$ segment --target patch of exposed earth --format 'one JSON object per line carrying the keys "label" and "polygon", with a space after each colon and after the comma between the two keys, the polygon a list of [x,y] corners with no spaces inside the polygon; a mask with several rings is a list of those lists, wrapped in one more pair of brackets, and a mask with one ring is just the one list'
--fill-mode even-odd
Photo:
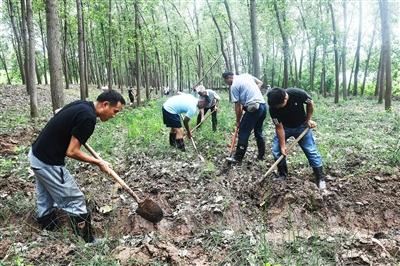
{"label": "patch of exposed earth", "polygon": [[[208,171],[195,156],[188,163],[182,160],[180,152],[173,152],[171,157],[154,159],[142,153],[129,155],[117,170],[128,184],[143,198],[150,197],[159,203],[167,216],[157,225],[148,222],[134,213],[137,205],[129,195],[93,167],[86,164],[78,164],[72,169],[81,187],[88,199],[88,204],[93,211],[93,223],[97,235],[108,237],[107,251],[123,265],[147,265],[157,261],[175,265],[213,265],[223,260],[229,254],[231,239],[238,235],[248,235],[254,245],[263,236],[271,243],[284,246],[294,239],[298,239],[311,246],[316,242],[331,243],[335,248],[330,254],[333,258],[329,264],[348,265],[392,265],[400,261],[400,201],[399,170],[392,174],[367,173],[363,176],[354,176],[335,170],[328,171],[328,191],[321,194],[312,181],[312,172],[310,168],[292,169],[289,178],[284,182],[275,182],[268,178],[261,187],[253,185],[269,166],[255,161],[251,152],[242,165],[229,167],[224,163],[225,156],[223,150],[220,156],[211,159],[205,163],[214,165]],[[18,192],[26,202],[32,206],[32,210],[22,215],[17,213],[0,213],[0,259],[6,261],[9,256],[16,252],[29,261],[36,264],[47,262],[66,265],[74,258],[81,256],[81,248],[74,239],[68,240],[62,237],[69,229],[67,217],[62,213],[58,214],[64,226],[55,233],[40,230],[34,219],[34,181],[32,177],[23,179],[14,173],[0,177],[0,207],[5,207]],[[0,135],[0,155],[6,157],[15,156],[18,146],[27,146],[39,132],[35,128],[11,131]],[[211,241],[217,232],[219,237],[218,245]],[[351,172],[351,164],[346,171]]]}

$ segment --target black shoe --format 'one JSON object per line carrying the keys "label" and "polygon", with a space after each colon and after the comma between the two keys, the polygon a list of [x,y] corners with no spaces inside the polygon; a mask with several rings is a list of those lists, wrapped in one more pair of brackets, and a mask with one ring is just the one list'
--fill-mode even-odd
{"label": "black shoe", "polygon": [[170,146],[175,147],[177,146],[176,139],[176,133],[170,133],[169,136],[169,142]]}
{"label": "black shoe", "polygon": [[277,166],[278,170],[278,173],[274,179],[275,180],[279,181],[283,181],[286,180],[288,174],[288,170],[286,161],[284,158],[282,161],[281,160]]}
{"label": "black shoe", "polygon": [[315,182],[317,186],[320,190],[322,190],[326,189],[326,183],[325,176],[323,172],[323,167],[321,166],[322,167],[317,167],[313,168],[313,170],[315,177]]}
{"label": "black shoe", "polygon": [[37,218],[37,222],[40,224],[42,229],[44,230],[53,231],[57,229],[58,227],[58,223],[55,211],[52,211],[51,213],[41,217]]}
{"label": "black shoe", "polygon": [[185,145],[183,139],[176,139],[176,143],[177,145],[176,147],[182,151],[185,151]]}
{"label": "black shoe", "polygon": [[70,215],[70,223],[73,230],[74,234],[83,238],[86,243],[92,243],[96,240],[95,239],[93,235],[91,224],[91,217],[90,213],[86,213],[88,214],[83,214],[78,216]]}
{"label": "black shoe", "polygon": [[257,139],[256,142],[257,142],[258,154],[257,159],[260,160],[264,160],[265,150],[265,142],[263,138],[259,139]]}
{"label": "black shoe", "polygon": [[239,143],[238,142],[235,154],[233,158],[236,163],[240,163],[242,161],[247,149],[247,144],[243,144]]}

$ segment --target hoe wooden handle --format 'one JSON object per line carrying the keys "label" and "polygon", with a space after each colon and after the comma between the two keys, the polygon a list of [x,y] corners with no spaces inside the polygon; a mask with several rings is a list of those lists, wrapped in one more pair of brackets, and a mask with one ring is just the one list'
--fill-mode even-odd
{"label": "hoe wooden handle", "polygon": [[[134,198],[137,203],[140,203],[141,201],[137,195],[135,193],[125,182],[114,170],[110,168],[110,174],[115,180],[117,182]],[[84,146],[95,158],[102,160],[102,159],[99,155],[93,148],[88,145],[90,144],[85,143]]]}

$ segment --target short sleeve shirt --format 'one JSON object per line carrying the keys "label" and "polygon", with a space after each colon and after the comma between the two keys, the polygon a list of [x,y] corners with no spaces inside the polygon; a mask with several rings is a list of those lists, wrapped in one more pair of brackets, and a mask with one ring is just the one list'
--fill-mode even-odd
{"label": "short sleeve shirt", "polygon": [[170,98],[163,104],[163,108],[168,112],[174,114],[186,114],[184,115],[190,118],[191,118],[195,115],[197,111],[197,107],[198,99],[192,95],[190,94],[179,94],[181,95],[176,95]]}
{"label": "short sleeve shirt", "polygon": [[210,89],[207,89],[206,92],[207,92],[207,96],[206,97],[209,103],[208,104],[206,107],[206,108],[210,108],[214,106],[215,105],[217,100],[220,100],[220,96],[214,91]]}
{"label": "short sleeve shirt", "polygon": [[234,75],[233,82],[231,86],[231,98],[234,103],[238,102],[242,105],[246,107],[252,103],[266,103],[259,88],[255,81],[255,77],[249,74],[242,74],[240,75]]}
{"label": "short sleeve shirt", "polygon": [[304,108],[304,104],[311,103],[312,99],[310,95],[301,89],[295,88],[289,88],[285,90],[289,97],[286,106],[282,108],[277,109],[270,106],[269,109],[272,120],[275,125],[282,123],[284,127],[295,128],[303,124],[306,120],[306,113]]}
{"label": "short sleeve shirt", "polygon": [[72,136],[78,139],[81,145],[85,144],[94,131],[96,122],[96,114],[93,102],[83,101],[75,101],[62,108],[57,114],[52,117],[41,132],[32,146],[32,152],[38,159],[47,164],[52,165],[65,165],[65,155]]}

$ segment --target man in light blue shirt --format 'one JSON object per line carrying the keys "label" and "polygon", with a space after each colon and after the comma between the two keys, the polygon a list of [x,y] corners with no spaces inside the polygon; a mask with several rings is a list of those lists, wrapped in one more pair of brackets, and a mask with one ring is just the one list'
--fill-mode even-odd
{"label": "man in light blue shirt", "polygon": [[183,133],[181,121],[180,114],[185,114],[183,121],[184,126],[186,130],[188,138],[191,138],[189,123],[190,119],[196,114],[198,108],[200,109],[205,107],[209,103],[204,99],[199,99],[195,97],[190,94],[180,94],[169,98],[163,105],[162,109],[163,115],[163,121],[166,126],[171,128],[169,138],[169,142],[171,146],[176,147],[181,150],[185,152],[185,147],[183,139]]}
{"label": "man in light blue shirt", "polygon": [[[235,103],[236,123],[236,127],[239,128],[238,141],[236,151],[233,158],[230,159],[231,162],[241,162],[247,150],[248,140],[253,129],[257,144],[258,150],[258,154],[257,158],[260,160],[264,159],[265,151],[265,143],[263,135],[263,123],[265,119],[267,111],[265,101],[260,90],[262,83],[261,81],[249,74],[234,75],[232,72],[225,72],[222,76],[226,84],[230,86],[230,93],[232,102]],[[243,116],[243,111],[245,112]]]}

